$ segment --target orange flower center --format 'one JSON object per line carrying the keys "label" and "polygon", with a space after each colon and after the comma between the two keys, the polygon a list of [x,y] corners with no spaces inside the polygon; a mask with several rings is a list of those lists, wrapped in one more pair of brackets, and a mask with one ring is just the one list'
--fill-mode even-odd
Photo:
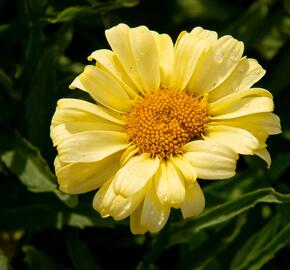
{"label": "orange flower center", "polygon": [[182,153],[182,147],[189,142],[200,137],[205,130],[205,126],[207,118],[207,113],[206,108],[207,102],[205,97],[194,97],[189,95],[182,91],[166,90],[160,90],[155,93],[146,95],[143,99],[136,102],[131,110],[126,116],[127,128],[127,132],[130,138],[139,148],[139,153],[149,153],[153,156],[158,156],[161,158],[167,158],[171,155],[177,155]]}

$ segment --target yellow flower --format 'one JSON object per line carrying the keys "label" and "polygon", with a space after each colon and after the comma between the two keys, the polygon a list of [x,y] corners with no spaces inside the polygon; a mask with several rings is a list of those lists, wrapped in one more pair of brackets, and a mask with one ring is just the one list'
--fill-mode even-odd
{"label": "yellow flower", "polygon": [[171,208],[180,208],[184,218],[196,216],[203,211],[205,203],[204,196],[196,179],[225,179],[234,176],[238,154],[257,155],[266,161],[269,167],[271,160],[265,144],[268,135],[280,133],[279,117],[272,113],[274,107],[271,93],[261,88],[250,88],[266,73],[255,59],[242,57],[244,47],[243,43],[228,35],[218,38],[216,33],[196,26],[190,33],[183,31],[174,45],[170,37],[150,30],[144,26],[130,28],[124,24],[120,24],[104,32],[112,50],[97,50],[88,57],[90,61],[94,60],[97,64],[86,66],[84,70],[70,85],[71,90],[77,88],[89,93],[97,104],[81,100],[68,98],[59,100],[51,125],[51,137],[58,151],[55,163],[56,173],[61,191],[72,194],[80,194],[100,188],[94,197],[93,206],[103,217],[112,216],[116,221],[130,217],[130,226],[133,233],[157,232],[162,229],[168,218]]}

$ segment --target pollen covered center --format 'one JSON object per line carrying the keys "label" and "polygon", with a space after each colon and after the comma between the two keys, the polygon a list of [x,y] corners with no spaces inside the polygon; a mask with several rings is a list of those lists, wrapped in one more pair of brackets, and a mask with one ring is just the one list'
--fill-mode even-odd
{"label": "pollen covered center", "polygon": [[153,156],[158,156],[161,158],[165,158],[171,155],[176,155],[181,154],[183,145],[201,136],[205,130],[205,126],[207,118],[207,112],[206,108],[207,104],[206,97],[194,97],[189,95],[182,91],[177,91],[165,89],[152,94],[145,95],[143,99],[136,102],[130,112],[126,115],[127,131],[130,138],[139,148],[139,153],[149,153]]}

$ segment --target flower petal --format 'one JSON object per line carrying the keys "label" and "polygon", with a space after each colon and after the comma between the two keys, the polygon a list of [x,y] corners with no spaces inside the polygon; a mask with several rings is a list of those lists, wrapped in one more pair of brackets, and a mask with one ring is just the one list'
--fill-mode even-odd
{"label": "flower petal", "polygon": [[126,198],[121,195],[114,192],[114,178],[108,186],[102,187],[96,194],[93,201],[93,206],[98,212],[103,213],[107,216],[108,215],[112,216],[116,220],[121,220],[126,218],[132,214],[140,204],[144,198],[145,192],[146,192],[146,188],[141,189],[132,196]]}
{"label": "flower petal", "polygon": [[272,96],[270,92],[264,89],[258,88],[252,88],[247,90],[237,92],[229,95],[215,102],[208,104],[208,111],[211,116],[211,120],[223,119],[227,119],[245,116],[251,114],[267,112],[273,111],[274,107]]}
{"label": "flower petal", "polygon": [[52,119],[52,123],[51,128],[55,127],[57,125],[70,122],[79,122],[83,121],[90,122],[102,122],[106,120],[113,123],[121,125],[125,125],[121,117],[121,115],[111,111],[99,105],[94,104],[86,101],[75,99],[66,98],[64,99],[60,99],[57,103],[57,107],[54,115]]}
{"label": "flower petal", "polygon": [[124,149],[129,145],[128,136],[124,133],[112,131],[90,131],[79,133],[73,134],[63,142],[60,143],[57,147],[60,159],[64,162],[92,162],[101,160],[112,154]]}
{"label": "flower petal", "polygon": [[251,132],[251,130],[254,126],[257,129],[264,129],[268,134],[272,135],[281,133],[281,129],[280,120],[278,116],[273,113],[267,113],[269,112],[265,113],[260,113],[248,115],[241,117],[210,122],[210,124],[221,125],[229,125],[231,126],[244,128]]}
{"label": "flower petal", "polygon": [[259,149],[254,151],[254,154],[263,159],[267,164],[267,168],[269,169],[271,165],[271,157],[269,153],[266,148],[262,148],[264,149]]}
{"label": "flower petal", "polygon": [[60,190],[66,193],[73,194],[79,194],[91,191],[96,189],[103,185],[103,183],[107,180],[120,168],[119,161],[121,155],[120,153],[116,153],[100,161],[95,162],[91,163],[70,163],[60,167],[56,169],[56,175],[60,186]]}
{"label": "flower petal", "polygon": [[105,31],[105,34],[108,41],[112,49],[117,56],[120,62],[128,75],[132,80],[139,90],[142,90],[142,86],[140,77],[137,71],[135,61],[132,54],[129,38],[129,32],[130,28],[125,24],[118,24],[118,25],[111,28]]}
{"label": "flower petal", "polygon": [[170,211],[170,207],[167,206],[162,204],[161,203],[158,198],[155,191],[154,186],[152,183],[147,190],[142,209],[141,218],[141,222],[142,226],[146,227],[152,233],[160,231],[165,225],[168,219]]}
{"label": "flower petal", "polygon": [[175,54],[174,67],[172,81],[172,87],[181,90],[186,86],[193,73],[202,53],[204,54],[207,50],[210,45],[217,40],[217,32],[205,30],[200,27],[195,27],[189,34],[185,31],[181,32],[176,42],[175,49]]}
{"label": "flower petal", "polygon": [[184,202],[181,205],[181,211],[184,219],[189,217],[198,216],[203,210],[205,206],[205,200],[204,195],[197,181],[193,183],[188,185],[186,189],[186,193]]}
{"label": "flower petal", "polygon": [[149,154],[143,154],[134,157],[127,162],[124,167],[120,169],[114,178],[114,192],[121,195],[125,197],[129,197],[133,195],[144,187],[156,171],[158,169],[160,161],[159,158],[151,158]]}
{"label": "flower petal", "polygon": [[195,181],[197,177],[196,173],[194,170],[194,169],[188,160],[187,160],[182,156],[175,156],[177,157],[172,157],[171,156],[170,161],[172,161],[176,168],[178,168],[179,172],[181,173],[183,177],[187,182],[191,183]]}
{"label": "flower petal", "polygon": [[248,154],[252,155],[254,150],[259,148],[259,142],[257,138],[249,132],[247,130],[239,128],[227,126],[217,125],[215,126],[209,126],[206,132],[205,137],[207,139],[214,140],[214,141],[228,146],[235,150],[237,153],[246,155]]}
{"label": "flower petal", "polygon": [[146,227],[141,224],[141,214],[143,206],[143,204],[141,204],[132,214],[130,217],[130,228],[132,233],[135,234],[144,234],[149,230]]}
{"label": "flower petal", "polygon": [[120,164],[122,167],[132,158],[138,153],[139,149],[136,145],[136,144],[133,143],[133,144],[128,147],[123,153],[120,159]]}
{"label": "flower petal", "polygon": [[63,124],[58,125],[55,127],[51,129],[51,135],[50,135],[53,141],[55,146],[63,142],[67,139],[72,135],[78,133],[88,131],[100,130],[101,131],[110,131],[125,132],[125,129],[121,126],[113,124],[103,120],[102,122],[71,122]]}
{"label": "flower petal", "polygon": [[161,85],[164,86],[168,86],[170,79],[171,74],[172,76],[172,71],[174,60],[174,46],[172,41],[169,35],[165,34],[159,34],[156,32],[152,31],[157,47],[159,59],[160,71],[160,75]]}
{"label": "flower petal", "polygon": [[92,53],[88,58],[89,61],[95,60],[96,62],[96,66],[101,68],[111,73],[115,78],[122,86],[131,97],[134,98],[138,97],[138,93],[139,91],[135,84],[134,84],[120,64],[118,59],[115,54],[111,50],[101,49],[102,50],[97,50]]}
{"label": "flower petal", "polygon": [[232,93],[247,89],[248,89],[255,83],[261,79],[265,75],[265,71],[259,64],[255,59],[242,58],[238,64],[226,80],[216,87],[210,92],[209,99],[212,102]]}
{"label": "flower petal", "polygon": [[196,35],[189,34],[185,34],[181,39],[178,45],[175,49],[174,63],[170,85],[173,89],[183,90],[191,77],[194,70],[198,62],[200,56],[207,44],[206,40]]}
{"label": "flower petal", "polygon": [[242,56],[244,47],[242,42],[239,41],[230,36],[224,36],[215,41],[212,45],[207,52],[203,54],[199,60],[197,65],[187,87],[191,92],[197,95],[209,92],[215,87],[222,83],[229,75],[236,66],[240,60]]}
{"label": "flower petal", "polygon": [[222,179],[229,178],[235,175],[236,163],[238,156],[232,149],[222,144],[217,143],[213,141],[205,140],[198,140],[190,142],[183,147],[183,151],[185,152],[183,156],[190,162],[197,174],[197,178],[208,179]]}
{"label": "flower petal", "polygon": [[86,66],[82,74],[79,75],[79,79],[85,89],[95,100],[99,102],[103,105],[118,112],[125,113],[129,111],[131,107],[132,103],[127,93],[122,84],[117,81],[110,73],[103,70],[95,66],[88,65],[90,66]]}
{"label": "flower petal", "polygon": [[160,85],[160,77],[159,60],[156,42],[151,32],[146,26],[140,26],[135,28],[131,28],[129,31],[129,38],[132,55],[134,59],[135,63],[136,69],[140,77],[141,83],[144,90],[148,93],[156,91]]}
{"label": "flower petal", "polygon": [[208,126],[228,126],[237,128],[244,129],[254,135],[259,141],[259,148],[266,148],[266,140],[270,134],[277,134],[281,132],[280,122],[279,117],[272,113],[260,113],[256,114],[249,115],[237,118],[221,120],[215,121],[208,123]]}
{"label": "flower petal", "polygon": [[185,196],[185,189],[182,177],[181,176],[174,166],[171,161],[161,161],[160,167],[156,174],[154,178],[154,182],[156,190],[157,195],[161,203],[165,205],[172,206],[178,208],[183,201]]}

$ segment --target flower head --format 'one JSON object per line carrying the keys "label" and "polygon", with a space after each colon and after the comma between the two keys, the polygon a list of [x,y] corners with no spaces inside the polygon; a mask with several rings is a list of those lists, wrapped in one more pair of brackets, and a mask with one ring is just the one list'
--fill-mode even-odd
{"label": "flower head", "polygon": [[144,26],[130,28],[124,24],[120,24],[106,31],[106,36],[112,50],[97,50],[87,58],[96,64],[86,66],[84,70],[70,85],[71,90],[77,88],[89,93],[96,103],[70,98],[59,100],[51,125],[51,137],[58,151],[55,163],[56,175],[62,191],[73,194],[78,194],[98,189],[93,201],[93,207],[104,217],[112,216],[116,221],[130,217],[130,225],[133,233],[157,232],[162,229],[168,218],[171,208],[180,208],[184,218],[200,215],[204,208],[205,200],[197,179],[226,179],[235,175],[236,162],[239,154],[260,156],[270,166],[271,159],[266,147],[266,140],[269,135],[280,133],[279,117],[272,113],[274,107],[271,93],[261,88],[250,88],[266,73],[256,60],[243,57],[243,43],[230,36],[217,37],[217,33],[196,27],[190,33],[182,32],[174,45],[169,35],[152,32]]}

